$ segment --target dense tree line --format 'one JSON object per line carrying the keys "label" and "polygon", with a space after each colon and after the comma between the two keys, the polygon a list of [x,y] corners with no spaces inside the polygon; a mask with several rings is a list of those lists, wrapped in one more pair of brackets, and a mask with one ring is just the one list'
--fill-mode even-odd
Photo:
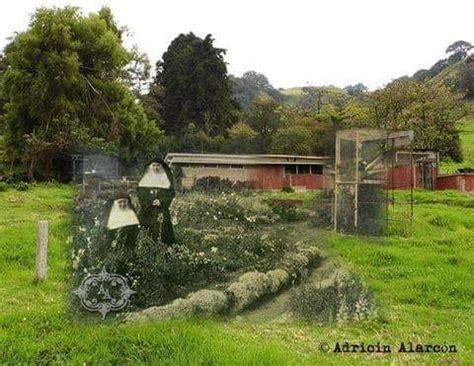
{"label": "dense tree line", "polygon": [[133,60],[134,54],[123,46],[123,31],[116,23],[109,9],[105,8],[94,14],[83,16],[76,7],[59,8],[41,8],[36,11],[27,30],[16,34],[4,50],[6,67],[2,75],[2,94],[5,101],[3,119],[5,130],[7,155],[11,162],[24,165],[30,179],[37,177],[48,179],[60,165],[60,160],[68,154],[83,148],[100,148],[118,152],[127,160],[136,159],[138,154],[153,152],[153,147],[163,134],[154,121],[147,119],[143,107],[136,103],[136,98],[130,87],[131,74],[126,68]]}
{"label": "dense tree line", "polygon": [[[9,162],[22,168],[31,179],[56,177],[62,160],[72,153],[89,149],[117,152],[125,161],[134,162],[171,151],[194,152],[302,154],[333,154],[335,133],[338,129],[365,126],[395,129],[413,129],[416,133],[416,146],[422,148],[439,149],[443,158],[462,159],[456,122],[462,110],[460,100],[473,95],[472,58],[469,54],[472,45],[460,40],[447,48],[449,57],[429,70],[416,73],[412,78],[402,78],[373,93],[360,83],[342,89],[331,86],[302,88],[300,96],[291,101],[270,83],[265,75],[252,71],[237,77],[228,74],[224,49],[216,48],[211,34],[201,38],[193,33],[181,34],[174,39],[155,66],[154,75],[150,82],[151,67],[147,57],[136,48],[128,49],[123,45],[124,29],[117,25],[108,7],[86,16],[75,7],[60,8],[41,8],[36,11],[27,30],[16,34],[5,48],[0,61],[0,111]],[[456,62],[460,63],[458,79],[446,83],[427,80]]]}

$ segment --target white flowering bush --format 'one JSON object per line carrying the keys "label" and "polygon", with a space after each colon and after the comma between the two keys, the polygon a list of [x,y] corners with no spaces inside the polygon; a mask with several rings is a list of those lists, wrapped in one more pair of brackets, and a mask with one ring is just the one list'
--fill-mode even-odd
{"label": "white flowering bush", "polygon": [[247,197],[234,193],[210,193],[192,192],[183,195],[176,199],[171,208],[172,222],[178,226],[199,228],[220,227],[227,225],[236,225],[248,227],[254,227],[260,224],[270,224],[275,222],[279,218],[273,212],[270,206],[266,204],[263,200],[255,196]]}
{"label": "white flowering bush", "polygon": [[293,293],[290,303],[291,308],[294,313],[304,319],[316,322],[354,322],[374,318],[377,314],[377,310],[373,294],[356,274],[350,272],[339,274],[333,281],[328,284],[324,285],[314,283],[303,285]]}

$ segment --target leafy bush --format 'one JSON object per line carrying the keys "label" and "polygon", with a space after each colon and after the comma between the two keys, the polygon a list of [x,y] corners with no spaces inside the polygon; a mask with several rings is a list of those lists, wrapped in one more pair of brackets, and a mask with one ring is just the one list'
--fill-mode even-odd
{"label": "leafy bush", "polygon": [[241,311],[257,301],[261,297],[269,293],[271,284],[270,279],[264,273],[258,272],[248,272],[240,277],[238,282],[233,283],[228,287],[226,291],[231,299],[233,304],[237,311]]}
{"label": "leafy bush", "polygon": [[376,308],[372,292],[364,285],[359,277],[352,273],[344,273],[328,284],[324,285],[314,283],[303,285],[296,291],[294,292],[290,301],[290,305],[293,312],[304,319],[317,322],[339,322],[358,321],[371,318],[376,315]]}
{"label": "leafy bush", "polygon": [[6,183],[11,184],[13,184],[25,181],[26,177],[25,173],[24,173],[20,171],[14,171],[10,173],[5,175],[4,179]]}
{"label": "leafy bush", "polygon": [[242,311],[255,303],[263,297],[277,292],[289,285],[291,278],[295,279],[301,277],[303,273],[307,272],[309,266],[319,264],[320,255],[319,251],[309,248],[287,256],[283,262],[283,267],[263,273],[259,272],[248,272],[241,276],[238,281],[233,283],[227,288],[226,292],[231,300],[234,307],[237,311]]}
{"label": "leafy bush", "polygon": [[295,192],[293,188],[290,186],[287,186],[283,187],[281,191],[287,193],[293,193]]}
{"label": "leafy bush", "polygon": [[207,176],[209,177],[198,178],[193,184],[192,189],[198,191],[215,191],[222,192],[241,191],[248,188],[248,183],[238,181],[234,182],[227,178],[222,178],[215,176]]}
{"label": "leafy bush", "polygon": [[17,191],[26,191],[30,188],[29,187],[28,183],[24,182],[19,182],[15,184],[14,187]]}
{"label": "leafy bush", "polygon": [[156,307],[151,307],[140,312],[127,314],[126,321],[131,322],[141,322],[151,320],[160,320],[181,317],[188,317],[194,315],[216,315],[221,314],[227,311],[229,307],[229,302],[227,297],[223,292],[212,290],[200,290],[191,294],[185,299],[180,298],[175,300],[171,303],[163,306]]}
{"label": "leafy bush", "polygon": [[8,190],[8,184],[4,182],[0,182],[0,192],[4,192]]}
{"label": "leafy bush", "polygon": [[271,293],[275,293],[281,289],[287,286],[290,282],[290,276],[288,272],[282,269],[276,269],[266,273],[267,276],[269,280],[269,285]]}
{"label": "leafy bush", "polygon": [[312,219],[312,223],[317,227],[324,228],[329,228],[332,223],[333,191],[324,191],[319,193],[315,199],[313,205],[314,215]]}
{"label": "leafy bush", "polygon": [[254,227],[259,224],[269,224],[275,222],[277,218],[271,209],[269,205],[255,197],[243,197],[234,193],[224,193],[217,194],[191,193],[179,197],[173,204],[171,208],[171,213],[174,224],[182,227],[207,228],[214,227],[221,228],[226,225],[237,226]]}
{"label": "leafy bush", "polygon": [[302,203],[304,203],[300,200],[282,199],[271,199],[267,201],[271,207],[274,213],[278,215],[282,220],[288,222],[301,220],[306,219],[309,215],[308,211],[301,207]]}
{"label": "leafy bush", "polygon": [[304,248],[306,249],[301,249],[296,252],[286,254],[283,258],[281,262],[281,268],[288,272],[292,281],[298,280],[306,275],[307,267],[311,266],[315,266],[319,265],[321,258],[321,254],[318,249],[314,248]]}

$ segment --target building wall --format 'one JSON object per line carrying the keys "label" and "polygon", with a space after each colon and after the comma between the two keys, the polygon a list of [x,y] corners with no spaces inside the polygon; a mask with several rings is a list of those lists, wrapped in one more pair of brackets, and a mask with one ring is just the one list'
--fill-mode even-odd
{"label": "building wall", "polygon": [[437,189],[442,190],[450,189],[459,190],[467,192],[471,192],[474,191],[474,175],[458,174],[453,175],[445,176],[439,176],[437,180]]}
{"label": "building wall", "polygon": [[217,167],[219,168],[197,167],[182,167],[183,178],[182,179],[182,186],[185,188],[191,188],[196,180],[205,177],[216,176],[222,179],[226,178],[234,182],[238,181],[245,182],[249,180],[250,172],[249,174],[250,169],[244,166],[243,168]]}
{"label": "building wall", "polygon": [[185,188],[191,188],[196,180],[205,177],[216,176],[222,179],[226,178],[234,182],[238,181],[243,182],[249,182],[251,188],[265,190],[280,190],[284,187],[291,186],[299,186],[309,190],[314,190],[326,188],[328,184],[323,175],[309,174],[305,175],[285,174],[285,170],[284,165],[262,165],[258,166],[245,166],[242,168],[228,168],[220,167],[216,168],[200,167],[182,167],[183,178],[182,179],[182,186]]}
{"label": "building wall", "polygon": [[258,166],[250,170],[251,171],[250,180],[254,189],[271,190],[280,190],[285,187],[303,187],[309,190],[316,190],[325,188],[324,185],[324,176],[316,174],[285,174],[285,166]]}
{"label": "building wall", "polygon": [[[391,176],[388,177],[389,186],[390,188],[403,190],[406,189],[410,189],[412,185],[412,180],[414,177],[414,188],[423,188],[421,179],[422,175],[422,168],[418,165],[412,168],[410,165],[395,167],[391,169]],[[432,189],[436,189],[437,185],[438,173],[438,169],[433,167],[431,171]]]}

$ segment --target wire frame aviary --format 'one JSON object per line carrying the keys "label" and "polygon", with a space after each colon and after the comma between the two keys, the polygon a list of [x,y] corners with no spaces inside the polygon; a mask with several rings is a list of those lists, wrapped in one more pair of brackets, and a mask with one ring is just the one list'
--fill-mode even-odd
{"label": "wire frame aviary", "polygon": [[[351,129],[338,131],[336,135],[335,178],[332,214],[334,229],[338,231],[377,235],[385,233],[391,220],[396,218],[392,215],[394,203],[407,205],[407,211],[401,215],[395,215],[411,222],[413,215],[413,191],[415,175],[413,153],[413,146],[414,136],[413,131],[391,131],[375,129]],[[396,200],[393,192],[395,188],[409,189],[408,200]],[[402,164],[397,158],[400,151],[407,153]]]}

